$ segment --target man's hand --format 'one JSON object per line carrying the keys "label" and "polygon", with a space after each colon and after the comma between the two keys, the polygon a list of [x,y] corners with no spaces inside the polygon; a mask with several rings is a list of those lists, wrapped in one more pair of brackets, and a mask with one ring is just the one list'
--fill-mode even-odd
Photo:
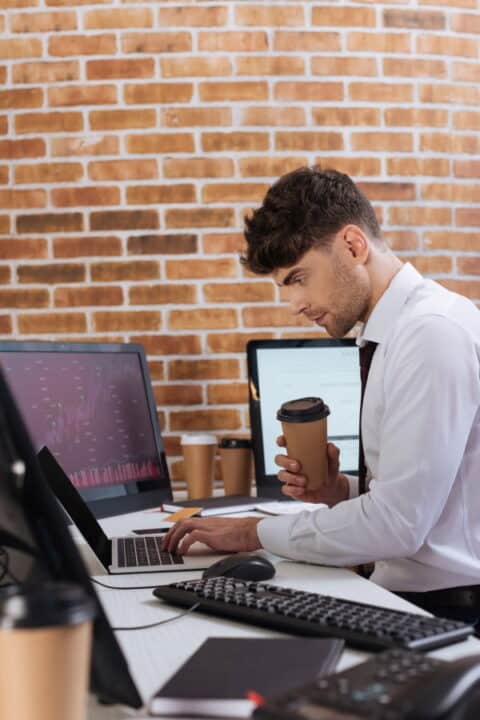
{"label": "man's hand", "polygon": [[[324,503],[331,506],[349,498],[349,489],[347,477],[339,472],[339,462],[340,450],[332,443],[327,443],[328,463],[328,486],[315,490],[306,489],[307,480],[305,476],[301,474],[301,465],[299,461],[284,454],[275,455],[275,463],[283,469],[277,474],[282,485],[282,493],[297,500],[313,503]],[[277,444],[281,447],[287,446],[283,435],[277,438]]]}
{"label": "man's hand", "polygon": [[220,552],[253,551],[262,547],[258,538],[256,527],[260,519],[248,517],[250,518],[192,518],[178,522],[167,533],[163,541],[163,550],[173,553],[185,554],[193,543],[198,541],[205,544],[209,547]]}

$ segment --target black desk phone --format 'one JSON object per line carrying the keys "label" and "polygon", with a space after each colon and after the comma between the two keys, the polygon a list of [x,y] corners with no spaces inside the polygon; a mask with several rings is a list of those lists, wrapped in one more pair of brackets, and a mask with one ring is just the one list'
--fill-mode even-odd
{"label": "black desk phone", "polygon": [[365,662],[345,671],[321,678],[315,683],[292,691],[257,708],[252,716],[257,720],[357,720],[364,717],[370,720],[480,720],[480,655],[462,658],[450,662],[433,659],[415,651],[395,649],[382,652]]}

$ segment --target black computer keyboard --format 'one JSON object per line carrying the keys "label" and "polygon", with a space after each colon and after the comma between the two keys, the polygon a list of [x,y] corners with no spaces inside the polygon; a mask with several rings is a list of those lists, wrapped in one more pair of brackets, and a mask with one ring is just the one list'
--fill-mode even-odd
{"label": "black computer keyboard", "polygon": [[424,651],[458,642],[472,634],[474,628],[461,622],[387,609],[372,605],[340,599],[329,596],[266,584],[223,577],[215,577],[208,579],[185,581],[157,587],[153,592],[155,596],[173,604],[187,606],[199,603],[198,610],[289,633],[310,636],[333,636],[341,638],[350,646],[374,650],[400,647]]}

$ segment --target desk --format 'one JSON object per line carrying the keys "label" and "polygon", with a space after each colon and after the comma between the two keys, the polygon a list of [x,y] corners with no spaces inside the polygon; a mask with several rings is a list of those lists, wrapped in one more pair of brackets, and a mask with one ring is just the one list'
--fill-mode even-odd
{"label": "desk", "polygon": [[[279,634],[272,631],[205,615],[192,613],[171,623],[143,631],[118,632],[117,636],[130,667],[130,671],[145,702],[201,644],[207,637],[218,636],[241,637],[271,637]],[[280,585],[328,594],[343,598],[375,604],[394,609],[413,611],[424,614],[421,610],[384,589],[346,569],[332,568],[279,560],[275,577],[271,582]],[[154,622],[174,616],[182,612],[182,608],[165,605],[153,598],[151,590],[112,590],[95,586],[112,626],[123,626]],[[149,573],[109,576],[99,572],[97,564],[96,574],[99,580],[113,586],[159,585],[201,576],[200,572]],[[160,519],[158,514],[137,513],[100,521],[109,536],[125,533],[135,527],[155,527]],[[128,718],[149,718],[145,710],[135,711],[120,706],[102,707],[91,697],[88,716],[89,720],[124,720]],[[440,658],[451,659],[469,654],[480,653],[480,641],[473,638],[431,653]],[[344,669],[367,658],[367,653],[346,649],[339,663],[339,669]],[[83,546],[82,550],[92,569],[91,559]]]}

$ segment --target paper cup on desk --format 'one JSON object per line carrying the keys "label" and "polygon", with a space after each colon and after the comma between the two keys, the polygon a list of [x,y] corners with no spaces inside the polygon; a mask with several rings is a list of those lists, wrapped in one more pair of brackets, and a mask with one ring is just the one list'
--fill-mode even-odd
{"label": "paper cup on desk", "polygon": [[186,434],[182,436],[181,441],[184,463],[184,475],[187,486],[188,499],[194,499],[213,496],[214,465],[217,446],[217,440],[215,435],[206,433],[197,433],[195,434]]}
{"label": "paper cup on desk", "polygon": [[19,720],[86,720],[87,698],[90,664],[92,621],[95,613],[93,601],[80,586],[68,583],[49,583],[0,591],[0,656],[3,660],[0,673],[0,718]]}
{"label": "paper cup on desk", "polygon": [[250,495],[251,484],[252,456],[252,449],[251,441],[246,438],[224,437],[219,444],[219,450],[221,462],[221,470],[225,495]]}
{"label": "paper cup on desk", "polygon": [[305,397],[283,403],[277,413],[277,419],[281,421],[283,431],[286,441],[288,455],[301,463],[301,473],[307,477],[307,489],[312,490],[328,485],[327,427],[327,417],[331,411],[321,398],[313,397]]}

